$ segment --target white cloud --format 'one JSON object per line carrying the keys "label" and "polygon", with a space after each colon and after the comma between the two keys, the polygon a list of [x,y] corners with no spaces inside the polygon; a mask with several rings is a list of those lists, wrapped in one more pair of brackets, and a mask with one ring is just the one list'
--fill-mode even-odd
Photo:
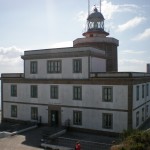
{"label": "white cloud", "polygon": [[133,28],[137,26],[141,23],[147,19],[143,17],[136,17],[132,19],[121,25],[119,25],[117,31],[121,32],[126,30],[129,29]]}
{"label": "white cloud", "polygon": [[22,55],[23,53],[23,51],[15,46],[11,46],[13,47],[6,47],[8,48],[2,47],[0,47],[0,54],[1,58],[2,56],[6,58],[6,57],[11,59],[14,58],[18,57],[18,55]]}
{"label": "white cloud", "polygon": [[112,2],[107,2],[109,1],[105,0],[102,2],[102,12],[106,20],[107,19],[108,20],[112,18],[112,16],[114,13],[119,11],[119,5],[113,5]]}
{"label": "white cloud", "polygon": [[82,22],[86,20],[88,15],[88,13],[83,11],[81,11],[77,14],[76,18],[77,20]]}
{"label": "white cloud", "polygon": [[144,32],[139,34],[132,39],[133,40],[140,41],[138,40],[143,40],[149,38],[150,38],[150,28],[147,28],[147,30],[146,28]]}
{"label": "white cloud", "polygon": [[0,73],[8,73],[13,72],[11,73],[16,72],[22,72],[23,68],[23,63],[21,62],[23,62],[20,56],[23,54],[23,50],[20,49],[15,46],[11,46],[13,47],[0,47],[0,66],[1,70],[0,68]]}
{"label": "white cloud", "polygon": [[147,62],[143,60],[135,59],[120,59],[118,63],[119,65],[119,71],[125,71],[138,72],[136,71],[141,72],[146,72],[146,64]]}
{"label": "white cloud", "polygon": [[66,42],[62,42],[56,43],[50,46],[52,48],[59,48],[68,47],[72,47],[73,46],[73,42],[71,41],[64,41]]}
{"label": "white cloud", "polygon": [[131,13],[135,12],[136,12],[136,11],[139,7],[137,5],[133,4],[128,4],[118,5],[112,4],[112,2],[107,1],[109,0],[104,0],[102,3],[102,12],[107,20],[110,19],[112,19],[112,17],[115,13],[120,12],[133,12]]}
{"label": "white cloud", "polygon": [[133,50],[126,50],[122,51],[122,53],[131,54],[141,54],[145,53],[145,51]]}
{"label": "white cloud", "polygon": [[[107,0],[103,0],[102,3],[102,12],[104,16],[105,19],[107,20],[112,19],[112,17],[115,13],[120,12],[128,12],[137,13],[137,9],[139,9],[139,7],[137,5],[131,4],[118,5],[112,4],[113,3]],[[79,21],[85,21],[87,17],[87,12],[81,11],[80,11],[75,18]]]}
{"label": "white cloud", "polygon": [[124,64],[126,63],[137,64],[135,65],[139,64],[143,64],[147,62],[146,61],[135,59],[123,59],[119,60],[119,63]]}

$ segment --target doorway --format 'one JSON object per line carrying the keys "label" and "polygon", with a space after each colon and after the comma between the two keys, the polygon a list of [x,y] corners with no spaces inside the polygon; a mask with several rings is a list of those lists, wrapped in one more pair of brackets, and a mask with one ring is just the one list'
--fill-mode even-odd
{"label": "doorway", "polygon": [[54,126],[58,126],[59,121],[58,118],[59,120],[58,115],[59,114],[57,110],[51,110],[51,116],[50,114],[51,120],[50,118],[51,126],[56,127]]}

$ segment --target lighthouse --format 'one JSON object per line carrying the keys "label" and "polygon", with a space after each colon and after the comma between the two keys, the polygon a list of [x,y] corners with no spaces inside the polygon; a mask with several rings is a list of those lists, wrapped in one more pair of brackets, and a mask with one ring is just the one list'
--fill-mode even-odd
{"label": "lighthouse", "polygon": [[83,31],[83,36],[82,38],[78,38],[73,41],[73,47],[92,47],[105,51],[106,59],[106,72],[117,72],[118,70],[118,61],[117,52],[117,48],[119,45],[119,40],[109,36],[109,33],[105,31],[105,26],[104,22],[105,20],[103,15],[101,12],[101,2],[100,5],[100,10],[95,6],[92,12],[88,11],[88,15],[86,23],[86,29],[84,33]]}

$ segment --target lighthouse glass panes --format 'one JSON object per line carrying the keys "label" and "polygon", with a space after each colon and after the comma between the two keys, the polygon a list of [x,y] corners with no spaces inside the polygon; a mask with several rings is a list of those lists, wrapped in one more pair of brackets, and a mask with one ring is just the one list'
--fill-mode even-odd
{"label": "lighthouse glass panes", "polygon": [[94,12],[89,15],[87,19],[88,29],[89,30],[100,30],[104,31],[104,18],[102,14],[101,13],[100,11],[99,13],[96,7],[94,8]]}
{"label": "lighthouse glass panes", "polygon": [[98,21],[90,22],[92,21],[88,22],[88,29],[100,29],[104,30],[104,21],[100,22]]}

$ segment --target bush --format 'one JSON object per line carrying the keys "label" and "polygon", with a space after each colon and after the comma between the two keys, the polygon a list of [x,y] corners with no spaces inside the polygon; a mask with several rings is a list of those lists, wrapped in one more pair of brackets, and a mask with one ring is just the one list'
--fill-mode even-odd
{"label": "bush", "polygon": [[122,135],[122,140],[123,140],[120,145],[121,146],[119,146],[114,150],[150,150],[150,132],[143,131],[133,130],[127,130],[129,131],[124,131]]}

